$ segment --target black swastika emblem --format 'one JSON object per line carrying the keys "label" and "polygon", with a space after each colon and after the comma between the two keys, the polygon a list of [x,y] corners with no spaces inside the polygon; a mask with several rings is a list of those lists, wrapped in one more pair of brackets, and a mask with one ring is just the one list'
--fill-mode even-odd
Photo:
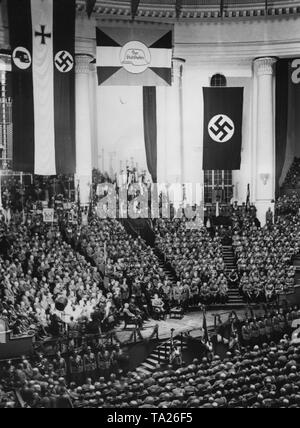
{"label": "black swastika emblem", "polygon": [[233,136],[235,132],[235,127],[233,122],[228,116],[221,114],[214,116],[209,123],[208,127],[208,131],[211,138],[216,142],[220,143],[224,143],[230,140]]}
{"label": "black swastika emblem", "polygon": [[67,51],[61,51],[57,53],[55,57],[55,65],[59,72],[66,73],[72,70],[74,66],[74,60],[72,55]]}

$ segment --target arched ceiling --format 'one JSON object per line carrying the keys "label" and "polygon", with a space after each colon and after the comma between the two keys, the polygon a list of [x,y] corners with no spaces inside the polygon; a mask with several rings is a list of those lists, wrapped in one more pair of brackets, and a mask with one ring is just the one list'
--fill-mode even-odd
{"label": "arched ceiling", "polygon": [[[173,21],[177,19],[175,5],[177,0],[141,0],[137,14],[136,19],[162,20],[164,21],[168,20]],[[194,19],[216,19],[220,18],[220,0],[182,0],[182,6],[179,18],[181,20]],[[266,2],[263,0],[224,0],[223,18],[241,18],[266,16]],[[95,15],[99,18],[131,19],[131,0],[97,0],[94,9]],[[300,13],[300,0],[268,0],[268,16],[292,15]],[[77,0],[77,6],[78,12],[85,12],[86,0]]]}

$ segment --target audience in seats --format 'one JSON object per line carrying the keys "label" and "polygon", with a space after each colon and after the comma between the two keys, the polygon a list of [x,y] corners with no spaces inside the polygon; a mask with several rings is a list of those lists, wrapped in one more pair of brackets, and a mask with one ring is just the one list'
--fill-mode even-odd
{"label": "audience in seats", "polygon": [[[60,326],[76,322],[79,328],[91,321],[91,315],[99,305],[103,304],[103,293],[100,289],[101,279],[99,272],[67,243],[63,239],[58,227],[41,223],[41,219],[37,216],[25,224],[12,220],[8,226],[2,225],[2,231],[8,242],[8,250],[0,259],[1,269],[0,273],[1,279],[0,285],[1,299],[0,314],[7,318],[9,327],[15,335],[27,333],[31,330],[41,337],[51,334],[61,334]],[[63,313],[56,309],[55,303],[58,298],[65,299],[68,303]]]}
{"label": "audience in seats", "polygon": [[[170,366],[157,369],[154,373],[146,374],[116,370],[114,373],[101,375],[93,369],[97,364],[97,357],[89,347],[81,356],[75,355],[78,360],[76,367],[83,367],[82,371],[73,372],[70,379],[65,373],[67,365],[64,358],[59,354],[53,359],[41,356],[36,360],[29,361],[24,358],[18,363],[7,362],[1,366],[0,406],[14,408],[21,401],[24,407],[39,408],[154,408],[180,408],[184,409],[199,408],[300,408],[300,346],[289,339],[292,321],[299,317],[298,308],[290,309],[282,309],[267,311],[265,316],[248,316],[242,323],[241,342],[236,344],[228,351],[223,359],[216,355],[209,353],[209,358],[195,359],[192,364],[175,369]],[[18,397],[14,394],[13,390],[17,391]]]}
{"label": "audience in seats", "polygon": [[152,300],[156,294],[165,301],[169,301],[169,294],[164,294],[169,282],[162,268],[160,267],[158,259],[151,248],[140,238],[135,239],[128,235],[121,223],[116,220],[109,219],[105,220],[94,217],[88,226],[83,226],[79,230],[74,226],[71,234],[68,235],[68,241],[82,254],[101,271],[104,281],[104,294],[110,298],[117,310],[122,312],[125,303],[130,303],[131,312],[138,312],[141,319],[146,319],[153,315],[153,309]]}
{"label": "audience in seats", "polygon": [[300,158],[295,158],[293,163],[290,168],[287,174],[284,182],[282,188],[285,189],[300,188]]}
{"label": "audience in seats", "polygon": [[276,213],[278,216],[281,215],[295,215],[299,214],[300,202],[300,196],[298,193],[294,193],[290,195],[284,195],[278,198],[276,202]]}
{"label": "audience in seats", "polygon": [[[48,336],[62,337],[67,332],[70,339],[68,353],[58,352],[52,357],[41,354],[38,358],[28,359],[0,364],[0,407],[14,408],[21,402],[24,406],[38,408],[83,407],[128,408],[207,408],[238,407],[271,408],[275,407],[296,408],[300,406],[300,346],[289,341],[293,321],[300,318],[299,309],[276,310],[261,316],[249,316],[241,323],[239,335],[240,342],[234,345],[223,361],[217,356],[200,360],[176,370],[172,368],[160,369],[149,375],[126,372],[128,356],[119,345],[107,346],[96,340],[86,344],[83,339],[89,333],[99,337],[101,332],[113,331],[120,321],[142,328],[144,320],[148,318],[164,319],[172,307],[186,308],[227,302],[229,287],[239,287],[248,302],[274,301],[279,294],[289,291],[295,284],[295,269],[292,264],[293,257],[299,253],[300,227],[297,196],[283,197],[278,200],[275,222],[270,216],[267,225],[261,228],[256,218],[255,206],[232,207],[232,228],[209,231],[204,228],[190,229],[186,219],[158,220],[155,225],[156,246],[177,278],[177,282],[172,283],[165,274],[154,251],[142,239],[129,236],[118,220],[103,220],[91,215],[88,226],[69,223],[63,214],[55,224],[44,224],[39,213],[30,211],[43,197],[43,184],[38,182],[35,192],[22,213],[22,191],[15,197],[12,183],[2,189],[6,207],[11,214],[0,221],[0,314],[15,335],[33,333],[41,342]],[[236,257],[238,272],[227,273],[222,250],[222,239],[231,239]],[[57,309],[58,300],[67,304],[63,312]],[[298,184],[294,173],[289,180]]]}
{"label": "audience in seats", "polygon": [[175,272],[180,281],[177,284],[173,291],[173,299],[175,304],[182,304],[185,308],[192,304],[197,304],[225,303],[227,300],[228,282],[225,273],[225,264],[223,258],[221,239],[217,232],[212,239],[206,228],[190,229],[186,219],[175,219],[170,220],[164,219],[158,220],[155,227],[156,237],[156,246],[167,262]]}
{"label": "audience in seats", "polygon": [[295,216],[282,217],[278,217],[275,224],[269,224],[262,228],[257,228],[246,216],[240,219],[242,225],[233,233],[233,247],[236,255],[238,271],[240,276],[240,289],[246,300],[250,302],[272,301],[279,293],[283,293],[294,287],[295,279],[295,269],[292,263],[293,257],[299,253],[300,224],[299,217]]}

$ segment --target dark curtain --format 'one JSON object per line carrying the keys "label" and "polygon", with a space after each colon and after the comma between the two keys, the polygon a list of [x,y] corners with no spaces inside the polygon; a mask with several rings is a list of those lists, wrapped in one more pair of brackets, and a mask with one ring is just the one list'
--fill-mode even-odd
{"label": "dark curtain", "polygon": [[287,142],[288,116],[288,104],[289,82],[289,59],[282,59],[277,62],[276,79],[276,197],[280,196],[279,195],[280,187],[279,182],[282,172],[285,161]]}
{"label": "dark curtain", "polygon": [[148,169],[152,177],[153,183],[157,183],[157,110],[156,91],[156,87],[143,87],[143,104],[144,126],[144,133],[146,153],[147,163]]}

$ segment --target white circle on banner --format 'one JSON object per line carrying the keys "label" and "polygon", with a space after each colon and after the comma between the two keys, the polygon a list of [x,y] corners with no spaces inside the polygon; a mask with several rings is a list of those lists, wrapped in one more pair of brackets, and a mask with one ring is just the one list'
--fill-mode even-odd
{"label": "white circle on banner", "polygon": [[142,73],[147,70],[150,66],[151,62],[151,54],[149,48],[144,44],[138,41],[131,41],[124,45],[121,50],[120,57],[120,61],[125,70],[126,70],[130,73],[134,74],[138,74]]}
{"label": "white circle on banner", "polygon": [[18,47],[16,48],[15,48],[12,55],[13,61],[16,66],[17,67],[22,70],[25,70],[31,67],[32,61],[31,55],[28,49],[24,47]]}
{"label": "white circle on banner", "polygon": [[54,63],[55,61],[55,65],[58,70],[59,71],[63,73],[67,73],[73,69],[74,65],[74,59],[72,55],[67,51],[63,50],[64,51],[59,51],[55,56]]}
{"label": "white circle on banner", "polygon": [[235,126],[233,121],[226,115],[222,114],[218,114],[211,119],[208,126],[208,131],[210,136],[212,140],[218,143],[224,143],[230,141],[234,135],[235,131]]}

